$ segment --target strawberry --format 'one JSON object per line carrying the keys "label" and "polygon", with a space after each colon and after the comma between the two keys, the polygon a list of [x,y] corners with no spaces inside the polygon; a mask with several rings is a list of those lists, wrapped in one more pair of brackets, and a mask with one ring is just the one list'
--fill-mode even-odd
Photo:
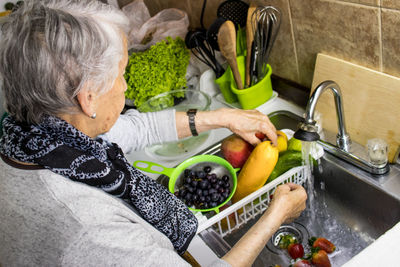
{"label": "strawberry", "polygon": [[327,254],[324,250],[318,250],[318,251],[312,254],[312,258],[311,260],[313,264],[317,267],[331,267],[331,264]]}
{"label": "strawberry", "polygon": [[310,267],[312,266],[309,260],[303,259],[299,259],[291,266],[294,267]]}
{"label": "strawberry", "polygon": [[309,239],[309,245],[314,248],[319,248],[322,250],[323,250],[328,253],[332,253],[336,248],[333,243],[332,243],[328,240],[327,239],[322,237],[318,237],[318,238],[313,237]]}
{"label": "strawberry", "polygon": [[304,249],[302,245],[302,244],[297,243],[293,244],[289,244],[287,248],[289,254],[293,259],[302,258],[304,255]]}
{"label": "strawberry", "polygon": [[263,140],[267,137],[266,136],[265,134],[260,132],[256,132],[255,135],[256,137],[262,141],[265,141]]}

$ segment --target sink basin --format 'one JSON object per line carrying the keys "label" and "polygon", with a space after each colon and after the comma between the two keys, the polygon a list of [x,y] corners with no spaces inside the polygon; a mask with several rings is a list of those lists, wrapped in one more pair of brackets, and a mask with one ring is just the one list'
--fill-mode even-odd
{"label": "sink basin", "polygon": [[[253,266],[269,266],[275,264],[286,266],[290,265],[289,255],[276,246],[281,235],[288,233],[295,235],[302,243],[308,252],[307,239],[313,236],[320,236],[331,240],[337,247],[336,251],[330,255],[332,266],[341,266],[353,257],[400,221],[400,171],[398,166],[390,166],[390,173],[379,176],[373,176],[352,165],[345,162],[326,152],[319,160],[318,166],[314,167],[312,180],[305,184],[309,197],[307,203],[307,208],[300,217],[290,224],[282,226],[271,239],[256,260]],[[240,238],[257,220],[259,216],[247,223],[243,226],[222,238],[211,229],[204,230],[200,235],[209,246],[218,256],[222,256],[227,250],[237,242]],[[286,128],[295,130],[301,118],[291,112],[279,111],[269,115],[270,119],[277,129],[282,129]]]}

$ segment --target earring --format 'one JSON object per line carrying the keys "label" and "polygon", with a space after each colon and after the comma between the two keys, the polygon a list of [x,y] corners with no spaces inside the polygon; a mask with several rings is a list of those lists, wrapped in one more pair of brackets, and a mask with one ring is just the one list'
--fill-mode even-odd
{"label": "earring", "polygon": [[96,112],[94,112],[91,116],[90,118],[93,119],[97,118],[96,117]]}

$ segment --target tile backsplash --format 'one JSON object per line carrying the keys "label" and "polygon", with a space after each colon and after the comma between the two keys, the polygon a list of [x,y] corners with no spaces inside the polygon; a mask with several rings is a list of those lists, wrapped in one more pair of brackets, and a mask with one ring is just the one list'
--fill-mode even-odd
{"label": "tile backsplash", "polygon": [[[282,12],[282,22],[279,34],[271,53],[270,62],[275,75],[295,82],[309,88],[312,82],[316,56],[320,52],[357,64],[395,76],[400,77],[400,39],[399,35],[400,23],[400,0],[254,0],[259,5],[272,5],[279,8]],[[152,16],[164,8],[174,7],[182,9],[188,13],[190,20],[190,24],[192,28],[200,27],[200,17],[203,0],[144,0]],[[208,28],[216,18],[217,8],[224,0],[207,0],[203,21],[204,27]],[[121,6],[130,0],[120,0]]]}

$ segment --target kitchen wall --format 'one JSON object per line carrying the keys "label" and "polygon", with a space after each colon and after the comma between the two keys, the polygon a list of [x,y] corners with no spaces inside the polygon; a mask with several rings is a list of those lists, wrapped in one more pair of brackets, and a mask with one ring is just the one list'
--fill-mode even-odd
{"label": "kitchen wall", "polygon": [[[280,8],[283,13],[283,19],[279,35],[272,51],[271,62],[274,74],[307,87],[311,86],[315,61],[317,53],[321,52],[392,75],[400,77],[400,0],[255,0],[258,5],[272,5]],[[190,16],[191,28],[200,27],[200,16],[203,0],[144,0],[152,15],[165,8],[174,7],[185,10]],[[207,0],[205,12],[204,25],[207,29],[211,25],[216,16],[217,9],[222,0]],[[119,0],[121,6],[131,1],[129,0]]]}

